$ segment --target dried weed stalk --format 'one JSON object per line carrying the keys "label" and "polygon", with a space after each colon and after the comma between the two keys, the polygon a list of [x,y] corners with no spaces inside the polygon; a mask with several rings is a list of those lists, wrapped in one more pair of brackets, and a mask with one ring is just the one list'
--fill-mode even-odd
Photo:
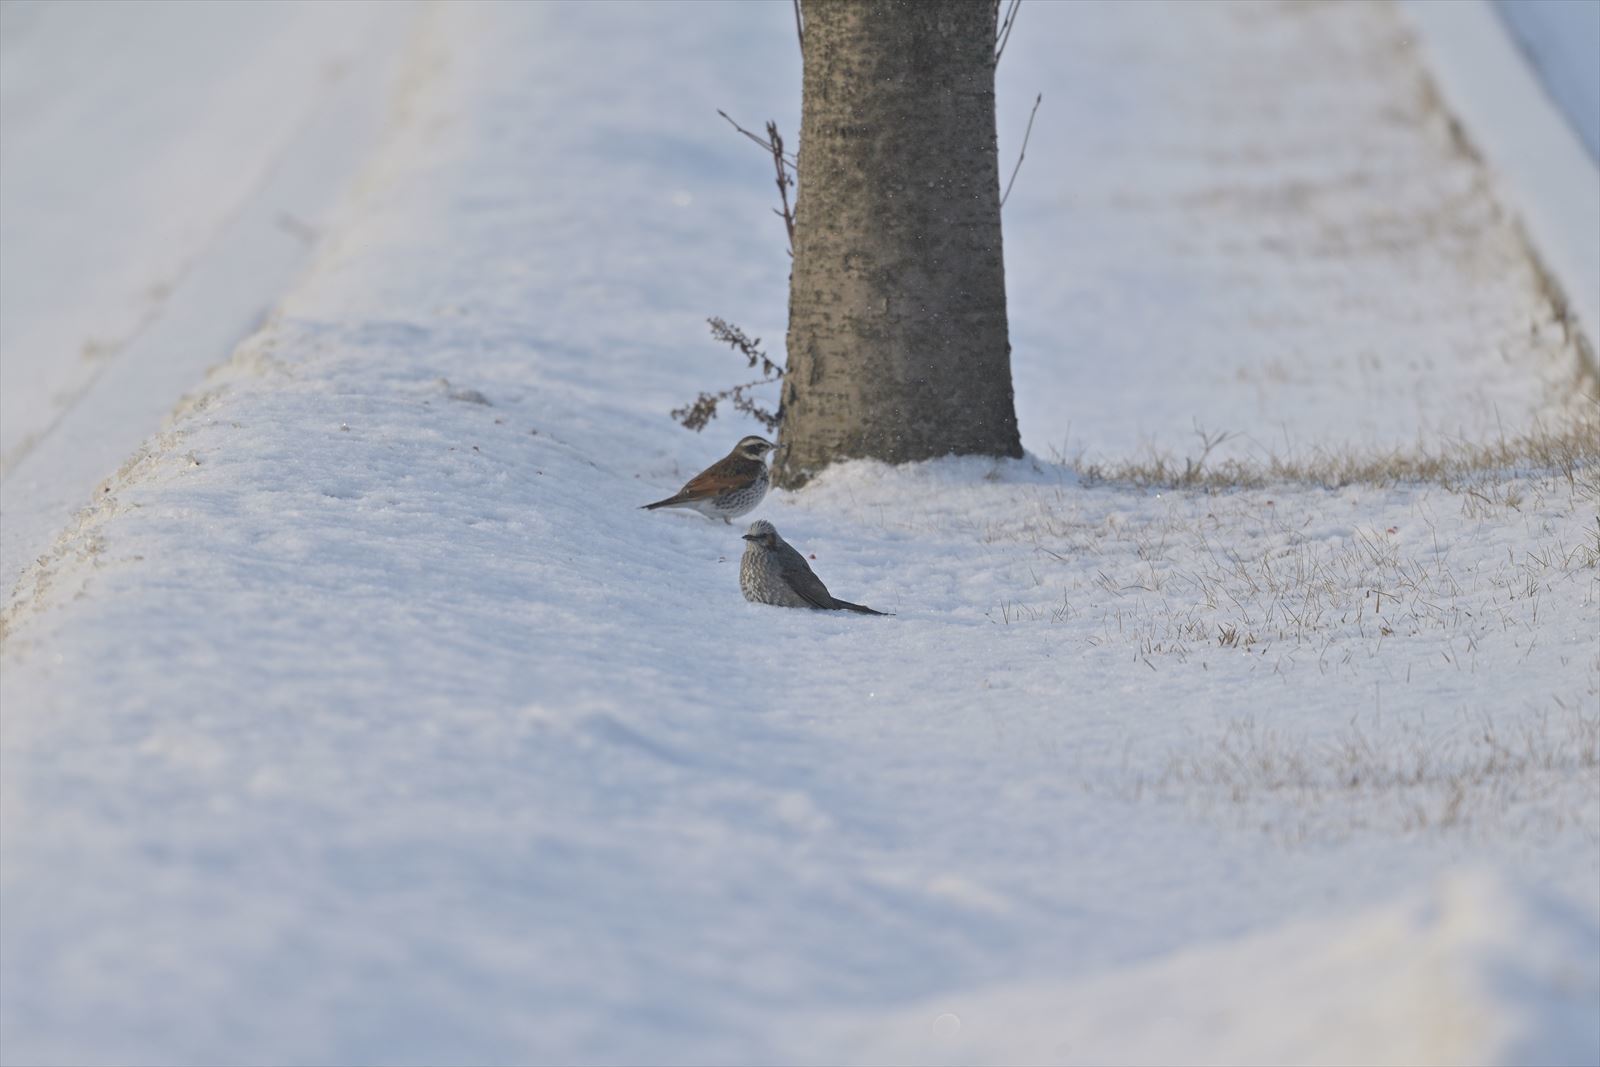
{"label": "dried weed stalk", "polygon": [[781,422],[782,412],[781,405],[775,413],[750,398],[749,390],[781,381],[785,368],[770,359],[760,347],[760,339],[748,337],[739,327],[717,317],[707,319],[713,338],[728,345],[746,358],[748,369],[760,368],[763,377],[713,393],[701,392],[693,402],[670,412],[671,417],[688,429],[699,432],[716,416],[719,404],[726,399],[735,409],[756,419],[770,432],[775,432]]}

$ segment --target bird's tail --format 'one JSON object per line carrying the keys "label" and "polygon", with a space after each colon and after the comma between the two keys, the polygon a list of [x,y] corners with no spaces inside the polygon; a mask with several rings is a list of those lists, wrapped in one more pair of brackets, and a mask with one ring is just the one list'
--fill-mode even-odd
{"label": "bird's tail", "polygon": [[892,615],[894,613],[887,613],[875,610],[868,607],[834,598],[834,602],[837,607],[858,613],[871,615],[882,616]]}
{"label": "bird's tail", "polygon": [[653,510],[664,507],[668,507],[678,505],[684,502],[684,498],[680,494],[675,496],[641,506],[641,510]]}

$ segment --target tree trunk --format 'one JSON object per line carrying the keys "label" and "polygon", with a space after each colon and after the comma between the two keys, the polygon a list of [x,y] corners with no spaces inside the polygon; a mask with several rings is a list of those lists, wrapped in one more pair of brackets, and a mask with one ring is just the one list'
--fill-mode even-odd
{"label": "tree trunk", "polygon": [[782,423],[775,472],[778,485],[796,488],[833,460],[862,457],[900,463],[953,454],[1021,455],[1010,371],[1002,251],[994,89],[995,5],[981,0],[805,0],[803,110]]}

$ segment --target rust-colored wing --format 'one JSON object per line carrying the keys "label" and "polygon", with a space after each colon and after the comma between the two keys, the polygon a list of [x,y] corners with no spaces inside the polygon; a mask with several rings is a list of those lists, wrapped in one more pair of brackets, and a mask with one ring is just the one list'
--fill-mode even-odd
{"label": "rust-colored wing", "polygon": [[750,485],[756,478],[762,465],[759,461],[753,461],[740,456],[729,456],[719,461],[689,480],[677,494],[664,500],[644,506],[649,509],[707,499]]}
{"label": "rust-colored wing", "polygon": [[759,472],[760,462],[748,460],[743,457],[727,457],[714,464],[690,480],[679,492],[678,497],[685,500],[703,499],[748,486],[754,481]]}

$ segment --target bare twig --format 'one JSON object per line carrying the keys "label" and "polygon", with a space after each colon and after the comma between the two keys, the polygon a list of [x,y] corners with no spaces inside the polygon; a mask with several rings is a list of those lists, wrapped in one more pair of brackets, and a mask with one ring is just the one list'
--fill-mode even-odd
{"label": "bare twig", "polygon": [[1000,204],[1003,209],[1024,158],[1027,145],[1037,111],[1042,101],[1042,92],[1036,98],[1025,132],[1024,140],[1019,151],[1019,156],[1001,199]]}
{"label": "bare twig", "polygon": [[[765,150],[770,152],[773,146],[770,140],[765,139],[743,127],[722,110],[718,108],[717,113],[722,117],[741,134]],[[791,155],[783,155],[784,163],[792,168],[796,166],[796,158]]]}
{"label": "bare twig", "polygon": [[783,374],[783,367],[773,361],[759,348],[760,338],[749,338],[739,327],[713,316],[707,320],[714,338],[729,345],[746,358],[749,368],[760,367],[763,377],[713,393],[701,392],[693,402],[670,412],[671,417],[690,430],[701,431],[717,414],[719,404],[725,400],[730,401],[735,409],[756,419],[770,432],[776,430],[782,418],[781,404],[776,412],[770,411],[750,398],[747,391],[760,386],[779,383]]}
{"label": "bare twig", "polygon": [[768,379],[762,379],[732,387],[714,394],[702,392],[693,402],[670,412],[671,417],[688,429],[699,432],[716,416],[719,403],[724,400],[731,402],[735,409],[749,415],[762,423],[769,432],[776,430],[782,417],[759,405],[747,395],[746,391],[754,387],[773,383]]}
{"label": "bare twig", "polygon": [[1228,431],[1206,432],[1195,419],[1194,426],[1195,434],[1199,437],[1202,447],[1201,453],[1198,459],[1186,457],[1182,485],[1192,485],[1198,482],[1210,454],[1218,447],[1236,435]]}
{"label": "bare twig", "polygon": [[711,317],[706,320],[714,339],[728,345],[746,357],[748,367],[753,368],[759,365],[767,378],[781,377],[784,372],[784,368],[769,358],[760,347],[760,338],[749,338],[737,325],[731,324],[719,317]]}
{"label": "bare twig", "polygon": [[803,54],[804,50],[804,39],[802,17],[799,0],[793,0],[793,9],[798,40]]}
{"label": "bare twig", "polygon": [[782,139],[775,122],[768,120],[767,130],[776,172],[776,181],[782,206],[781,212],[774,209],[784,220],[789,242],[789,252],[792,258],[793,253],[795,232],[795,222],[789,202],[788,189],[795,183],[786,167]]}
{"label": "bare twig", "polygon": [[[1021,0],[1010,0],[1005,16],[997,33],[995,59],[997,65],[1007,43],[1020,7]],[[996,13],[998,18],[999,8],[999,0],[996,0]]]}
{"label": "bare twig", "polygon": [[795,224],[793,213],[790,203],[789,192],[795,185],[795,176],[793,172],[797,170],[797,159],[784,151],[783,141],[775,123],[769,120],[766,125],[767,137],[763,138],[741,126],[725,112],[718,108],[718,113],[741,134],[770,153],[774,162],[777,184],[780,195],[781,209],[772,209],[784,220],[789,243],[789,255],[793,255]]}

